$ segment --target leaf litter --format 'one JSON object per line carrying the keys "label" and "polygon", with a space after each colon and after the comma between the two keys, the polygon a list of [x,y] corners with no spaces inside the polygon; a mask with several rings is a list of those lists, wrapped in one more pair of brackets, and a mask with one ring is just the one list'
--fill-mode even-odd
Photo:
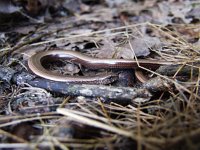
{"label": "leaf litter", "polygon": [[[0,17],[6,14],[4,21],[0,21],[0,45],[1,65],[12,68],[15,72],[8,70],[0,73],[1,78],[0,101],[1,114],[0,125],[1,148],[24,149],[134,149],[191,149],[200,147],[198,140],[200,135],[199,124],[199,51],[200,47],[199,16],[198,10],[200,5],[199,1],[177,1],[173,0],[163,1],[136,1],[124,0],[93,2],[89,0],[69,1],[58,1],[38,0],[16,1],[9,2],[1,1]],[[143,103],[138,96],[137,102],[133,100],[127,104],[122,104],[123,100],[112,100],[96,97],[70,96],[50,91],[37,87],[33,87],[25,83],[17,85],[10,81],[10,75],[26,71],[27,58],[37,52],[52,49],[60,49],[75,50],[93,57],[104,58],[145,59],[162,60],[176,62],[183,62],[182,65],[175,65],[170,68],[163,66],[155,70],[141,67],[148,77],[154,79],[154,83],[140,83],[136,80],[134,87],[148,89],[153,96]],[[53,70],[65,74],[76,75],[81,73],[87,75],[97,75],[96,71],[89,71],[63,61],[61,66],[51,66]],[[14,11],[23,12],[16,15],[25,15],[16,23],[12,21]],[[162,83],[159,93],[155,87],[156,83]]]}

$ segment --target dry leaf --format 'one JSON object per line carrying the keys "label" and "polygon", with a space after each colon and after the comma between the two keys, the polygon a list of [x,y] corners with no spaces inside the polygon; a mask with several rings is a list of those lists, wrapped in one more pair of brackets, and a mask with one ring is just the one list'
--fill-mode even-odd
{"label": "dry leaf", "polygon": [[20,7],[13,5],[12,1],[10,0],[0,0],[0,14],[10,14],[18,12],[20,9]]}
{"label": "dry leaf", "polygon": [[108,40],[103,42],[104,45],[103,46],[96,56],[99,58],[114,58],[112,57],[119,58],[130,59],[134,58],[134,55],[139,56],[148,56],[150,53],[150,48],[160,48],[161,46],[161,41],[156,37],[151,37],[147,36],[143,38],[131,39],[130,44],[131,42],[131,48],[128,42],[127,44],[121,46],[117,46],[116,43],[112,42],[112,40]]}

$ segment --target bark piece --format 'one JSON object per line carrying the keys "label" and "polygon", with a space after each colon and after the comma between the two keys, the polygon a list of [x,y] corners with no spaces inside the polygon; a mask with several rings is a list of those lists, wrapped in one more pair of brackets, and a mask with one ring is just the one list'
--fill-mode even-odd
{"label": "bark piece", "polygon": [[[159,69],[156,70],[157,73],[168,76],[174,76],[174,75],[177,71],[178,70],[179,70],[181,66],[179,65],[171,65],[167,66],[167,65],[165,66],[160,66]],[[184,66],[178,73],[177,75],[186,76],[190,76],[191,74],[191,70],[193,69],[193,74],[196,75],[200,72],[199,71],[198,68],[192,68],[191,66]]]}
{"label": "bark piece", "polygon": [[0,65],[0,79],[9,83],[10,83],[10,82],[16,71],[15,71],[12,69],[11,68]]}
{"label": "bark piece", "polygon": [[173,83],[164,79],[162,79],[162,78],[158,76],[158,77],[153,78],[142,84],[141,88],[143,88],[149,90],[151,92],[155,92],[153,93],[163,91],[167,91],[171,88],[173,87]]}
{"label": "bark piece", "polygon": [[101,85],[97,85],[79,84],[74,84],[62,82],[53,81],[41,78],[38,78],[28,73],[24,72],[16,74],[13,78],[13,82],[19,85],[22,84],[27,84],[27,83],[32,86],[42,88],[48,90],[48,91],[57,92],[68,95],[75,96],[99,97],[101,97],[111,99],[127,100],[130,102],[130,100],[132,100],[138,102],[143,102],[149,100],[151,96],[151,94],[148,90],[140,88],[141,89],[129,87],[118,87]]}

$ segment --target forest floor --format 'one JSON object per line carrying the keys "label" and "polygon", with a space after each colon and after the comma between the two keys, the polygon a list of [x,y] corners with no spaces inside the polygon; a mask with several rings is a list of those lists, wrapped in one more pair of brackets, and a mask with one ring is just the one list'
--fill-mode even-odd
{"label": "forest floor", "polygon": [[[200,92],[199,88],[200,74],[200,1],[196,0],[168,0],[164,1],[156,0],[111,0],[33,0],[0,0],[0,103],[0,149],[31,149],[88,149],[131,150],[136,149],[141,150],[180,149],[184,150],[193,149],[200,149]],[[88,78],[112,74],[115,78],[109,79],[109,83],[104,86],[102,82],[80,83],[70,83],[59,81],[54,81],[44,76],[36,75],[29,62],[35,54],[52,51],[59,54],[59,50],[70,50],[75,51],[79,54],[88,56],[86,62],[94,58],[104,58],[109,60],[134,60],[135,68],[101,69],[90,68],[72,63],[74,58],[70,60],[54,58],[59,55],[53,55],[42,61],[49,73],[60,74],[60,76],[71,76],[77,78],[84,76]]]}

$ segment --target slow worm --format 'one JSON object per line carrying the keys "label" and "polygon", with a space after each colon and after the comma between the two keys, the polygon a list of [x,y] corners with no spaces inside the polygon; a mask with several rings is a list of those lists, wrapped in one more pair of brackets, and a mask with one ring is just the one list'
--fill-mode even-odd
{"label": "slow worm", "polygon": [[60,59],[66,59],[71,62],[78,64],[80,64],[88,68],[95,69],[120,68],[122,69],[135,68],[139,68],[138,64],[143,67],[150,68],[156,68],[161,65],[170,65],[174,64],[172,62],[152,60],[147,60],[139,59],[137,63],[135,60],[129,59],[107,59],[95,58],[84,55],[78,52],[65,50],[49,50],[51,51],[47,51],[39,52],[31,56],[28,60],[28,66],[33,73],[39,76],[50,80],[63,82],[80,83],[98,83],[105,84],[109,82],[111,81],[109,80],[115,80],[116,76],[112,74],[99,76],[66,76],[54,73],[45,69],[44,65],[45,63]]}

